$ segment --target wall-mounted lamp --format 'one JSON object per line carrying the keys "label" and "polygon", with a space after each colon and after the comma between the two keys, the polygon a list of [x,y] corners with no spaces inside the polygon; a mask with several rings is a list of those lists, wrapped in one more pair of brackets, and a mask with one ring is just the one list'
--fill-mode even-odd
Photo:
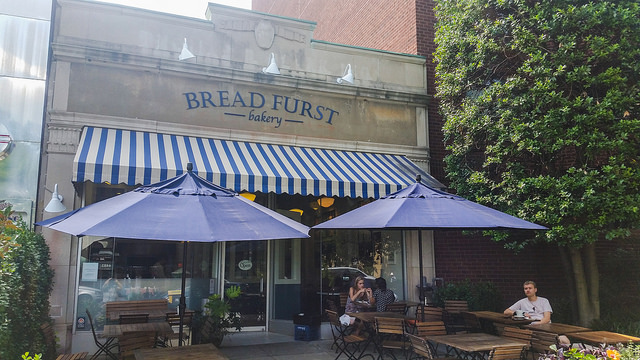
{"label": "wall-mounted lamp", "polygon": [[181,61],[190,59],[195,57],[188,49],[187,44],[187,40],[185,37],[182,50],[178,58]]}
{"label": "wall-mounted lamp", "polygon": [[317,201],[320,206],[324,208],[327,208],[333,205],[335,199],[330,197],[323,197],[317,200]]}
{"label": "wall-mounted lamp", "polygon": [[346,83],[350,84],[354,84],[354,77],[351,69],[351,65],[349,63],[345,69],[343,76],[337,79],[337,83],[340,84]]}
{"label": "wall-mounted lamp", "polygon": [[320,206],[319,205],[318,201],[311,201],[309,205],[312,210],[318,210]]}
{"label": "wall-mounted lamp", "polygon": [[66,206],[62,203],[63,199],[63,196],[58,194],[58,184],[55,184],[53,194],[52,192],[52,197],[50,201],[47,205],[44,210],[47,212],[55,213],[62,212],[66,210]]}
{"label": "wall-mounted lamp", "polygon": [[263,68],[262,71],[263,73],[267,74],[280,75],[280,72],[278,66],[276,65],[274,52],[270,54],[270,59],[269,64],[268,66]]}
{"label": "wall-mounted lamp", "polygon": [[244,193],[240,193],[239,195],[251,201],[254,201],[256,197],[256,195],[251,193],[245,192]]}

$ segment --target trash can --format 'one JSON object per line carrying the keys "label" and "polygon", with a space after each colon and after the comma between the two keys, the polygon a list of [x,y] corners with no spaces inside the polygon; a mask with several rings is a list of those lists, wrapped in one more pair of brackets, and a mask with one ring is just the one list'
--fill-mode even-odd
{"label": "trash can", "polygon": [[318,340],[320,337],[320,331],[321,317],[318,315],[312,315],[301,313],[293,315],[294,329],[294,340],[309,341]]}

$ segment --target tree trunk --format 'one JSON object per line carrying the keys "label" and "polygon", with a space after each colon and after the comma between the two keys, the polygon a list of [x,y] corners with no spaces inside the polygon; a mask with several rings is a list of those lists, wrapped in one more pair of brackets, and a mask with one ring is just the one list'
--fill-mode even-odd
{"label": "tree trunk", "polygon": [[592,321],[600,318],[600,305],[599,292],[600,288],[599,283],[599,271],[596,253],[596,247],[594,243],[585,246],[583,250],[586,263],[585,264],[585,271],[587,272],[587,276],[589,287],[589,298],[591,305],[591,312],[592,316],[590,320]]}
{"label": "tree trunk", "polygon": [[565,278],[565,284],[570,302],[570,312],[571,310],[570,318],[572,321],[572,323],[577,323],[579,319],[577,309],[577,300],[574,277],[572,270],[570,255],[567,247],[559,246],[559,251],[562,263],[563,271]]}
{"label": "tree trunk", "polygon": [[585,246],[583,249],[569,248],[576,291],[576,301],[578,306],[579,324],[586,327],[590,326],[593,320],[599,317],[599,291],[598,270],[595,255],[595,248],[593,244]]}

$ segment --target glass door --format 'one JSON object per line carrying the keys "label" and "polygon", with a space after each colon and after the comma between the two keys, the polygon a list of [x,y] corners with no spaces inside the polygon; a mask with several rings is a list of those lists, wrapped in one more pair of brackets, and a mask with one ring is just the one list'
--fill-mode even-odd
{"label": "glass door", "polygon": [[266,304],[268,284],[267,283],[267,241],[226,241],[224,279],[224,286],[225,290],[232,286],[239,286],[242,294],[231,302],[232,310],[241,313],[242,327],[266,327]]}

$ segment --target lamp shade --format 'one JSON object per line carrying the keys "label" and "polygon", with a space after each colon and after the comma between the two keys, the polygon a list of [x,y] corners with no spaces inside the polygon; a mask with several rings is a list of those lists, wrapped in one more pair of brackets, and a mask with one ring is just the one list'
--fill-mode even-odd
{"label": "lamp shade", "polygon": [[54,189],[51,200],[50,201],[47,205],[44,210],[47,212],[55,213],[60,212],[62,212],[66,210],[66,206],[62,203],[63,198],[62,196],[58,194],[58,186],[59,185],[55,184]]}
{"label": "lamp shade", "polygon": [[319,205],[322,207],[326,208],[332,206],[335,200],[334,198],[327,197],[323,197],[317,200]]}

